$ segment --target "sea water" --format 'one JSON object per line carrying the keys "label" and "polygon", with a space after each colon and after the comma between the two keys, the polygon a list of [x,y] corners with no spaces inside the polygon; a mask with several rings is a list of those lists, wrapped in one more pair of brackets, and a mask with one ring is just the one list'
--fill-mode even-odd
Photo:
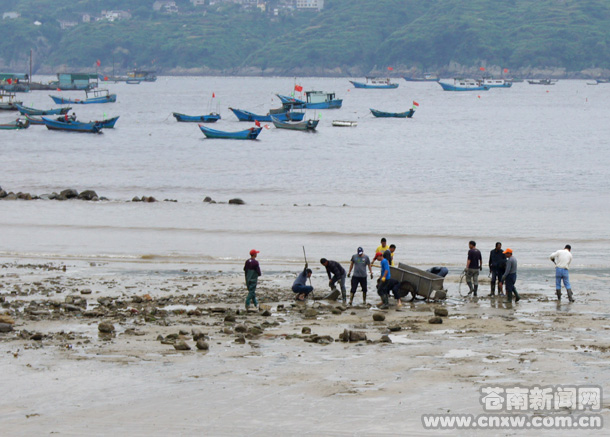
{"label": "sea water", "polygon": [[[0,186],[7,191],[41,194],[73,188],[79,191],[92,189],[110,201],[0,201],[1,258],[69,259],[82,257],[112,260],[164,260],[178,265],[243,262],[251,248],[259,249],[261,262],[283,264],[302,262],[304,247],[310,262],[323,257],[347,262],[359,245],[371,256],[382,237],[397,245],[396,260],[418,266],[448,265],[454,273],[464,268],[469,240],[476,240],[485,260],[497,240],[512,248],[522,270],[542,268],[553,274],[548,255],[568,243],[573,246],[574,266],[585,274],[609,276],[610,156],[610,85],[589,86],[586,81],[561,80],[551,87],[516,83],[512,88],[473,92],[444,92],[437,83],[408,83],[397,77],[398,90],[354,89],[346,78],[161,77],[154,83],[103,85],[118,95],[116,103],[72,106],[81,121],[121,116],[115,128],[98,135],[49,131],[43,126],[31,126],[28,130],[0,132]],[[296,83],[305,89],[333,92],[344,101],[341,110],[306,110],[306,118],[320,118],[316,133],[276,129],[268,122],[256,141],[206,139],[195,123],[177,123],[171,112],[199,115],[218,110],[223,118],[211,128],[235,132],[254,125],[237,121],[229,106],[262,114],[281,105],[275,94],[291,94]],[[54,106],[46,91],[18,95],[25,105],[44,109]],[[418,102],[413,119],[381,119],[371,116],[369,108],[390,112],[404,112]],[[357,120],[357,128],[332,127],[332,120]],[[161,200],[156,203],[131,203],[132,197],[146,195]],[[84,98],[84,92],[60,92],[65,97]],[[231,198],[242,198],[246,205],[225,204]],[[202,202],[207,195],[219,203]],[[12,114],[1,114],[2,120],[14,118]]]}

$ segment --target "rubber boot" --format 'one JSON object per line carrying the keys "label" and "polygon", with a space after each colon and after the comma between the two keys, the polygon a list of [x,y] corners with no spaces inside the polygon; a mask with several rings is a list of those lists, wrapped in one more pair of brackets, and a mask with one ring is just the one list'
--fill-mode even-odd
{"label": "rubber boot", "polygon": [[557,290],[556,291],[557,299],[560,300],[561,300],[561,289]]}
{"label": "rubber boot", "polygon": [[389,309],[389,302],[388,295],[383,295],[381,296],[383,304],[378,308],[383,309]]}
{"label": "rubber boot", "polygon": [[491,297],[495,296],[495,283],[491,288],[491,293],[490,291],[489,297]]}
{"label": "rubber boot", "polygon": [[350,298],[349,305],[351,306],[353,305],[353,301],[355,294],[356,293],[352,293],[350,294]]}
{"label": "rubber boot", "polygon": [[342,302],[344,306],[346,303],[346,291],[344,290],[342,290]]}
{"label": "rubber boot", "polygon": [[572,290],[571,289],[567,289],[567,293],[569,301],[570,302],[574,302]]}
{"label": "rubber boot", "polygon": [[476,297],[477,295],[478,285],[474,285],[473,297],[474,296]]}
{"label": "rubber boot", "polygon": [[363,293],[363,303],[365,306],[366,302],[366,293]]}

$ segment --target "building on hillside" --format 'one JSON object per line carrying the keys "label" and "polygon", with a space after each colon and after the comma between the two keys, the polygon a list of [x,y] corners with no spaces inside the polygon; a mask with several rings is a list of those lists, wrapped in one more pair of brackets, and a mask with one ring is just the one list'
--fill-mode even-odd
{"label": "building on hillside", "polygon": [[112,22],[122,20],[128,20],[132,17],[130,13],[128,12],[119,10],[115,11],[111,10],[112,11],[102,11],[102,18],[100,19]]}
{"label": "building on hillside", "polygon": [[16,12],[5,12],[2,18],[5,19],[16,19],[20,17],[21,16],[20,13]]}
{"label": "building on hillside", "polygon": [[324,0],[296,0],[296,8],[299,9],[315,9],[319,11],[323,9],[324,5]]}
{"label": "building on hillside", "polygon": [[[206,0],[190,0],[193,6],[205,6],[206,4]],[[207,0],[211,4],[215,2],[208,0]]]}
{"label": "building on hillside", "polygon": [[57,20],[59,23],[61,29],[64,30],[74,27],[78,25],[78,22],[74,21],[62,20]]}
{"label": "building on hillside", "polygon": [[155,1],[153,4],[153,10],[165,13],[175,13],[179,12],[178,8],[175,1]]}

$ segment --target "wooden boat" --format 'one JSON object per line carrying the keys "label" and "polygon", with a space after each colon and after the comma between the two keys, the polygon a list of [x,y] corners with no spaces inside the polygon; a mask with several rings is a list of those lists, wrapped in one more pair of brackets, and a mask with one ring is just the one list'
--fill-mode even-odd
{"label": "wooden boat", "polygon": [[[229,108],[236,116],[239,121],[245,121],[252,122],[256,121],[263,122],[272,122],[272,114],[271,112],[264,115],[258,115],[244,110]],[[274,117],[281,121],[299,121],[303,120],[305,113],[287,111],[289,112],[273,113],[273,117]]]}
{"label": "wooden boat", "polygon": [[199,124],[199,127],[203,133],[207,138],[222,139],[228,139],[251,140],[255,140],[260,133],[263,127],[254,127],[241,131],[235,132],[231,132],[221,131],[209,128]]}
{"label": "wooden boat", "polygon": [[334,93],[327,93],[320,91],[306,91],[306,100],[302,100],[287,96],[276,94],[283,104],[292,104],[294,108],[313,109],[337,109],[342,107],[342,99],[336,99]]}
{"label": "wooden boat", "polygon": [[412,82],[430,82],[434,81],[437,82],[440,80],[438,76],[434,74],[428,73],[424,73],[423,77],[403,77],[405,81]]}
{"label": "wooden boat", "polygon": [[72,121],[68,122],[56,120],[43,116],[42,119],[44,123],[49,130],[58,130],[76,132],[101,133],[102,127],[99,123],[95,122],[84,123],[82,122]]}
{"label": "wooden boat", "polygon": [[309,131],[315,130],[320,120],[309,119],[311,120],[297,121],[293,122],[289,121],[282,121],[278,119],[274,116],[271,117],[273,123],[276,128],[288,129],[292,130]]}
{"label": "wooden boat", "polygon": [[97,124],[101,126],[101,128],[107,129],[110,128],[114,128],[114,127],[116,123],[119,118],[119,116],[103,120],[91,121],[91,123],[93,123]]}
{"label": "wooden boat", "polygon": [[27,119],[16,119],[18,120],[12,122],[0,124],[0,130],[13,130],[26,129],[29,127],[30,123]]}
{"label": "wooden boat", "polygon": [[553,85],[556,83],[550,79],[535,79],[533,80],[527,80],[528,83],[532,85]]}
{"label": "wooden boat", "polygon": [[490,87],[482,85],[479,81],[472,79],[465,79],[455,78],[453,84],[446,83],[442,82],[438,82],[445,91],[486,91],[490,89]]}
{"label": "wooden boat", "polygon": [[340,120],[333,120],[332,122],[332,126],[339,127],[355,127],[357,126],[357,122],[356,121]]}
{"label": "wooden boat", "polygon": [[215,113],[211,113],[207,115],[203,115],[191,116],[179,113],[174,112],[173,115],[178,122],[207,122],[209,123],[218,121],[221,117],[220,114]]}
{"label": "wooden boat", "polygon": [[141,80],[137,79],[128,79],[124,82],[127,84],[133,85],[136,84],[140,84],[141,82]]}
{"label": "wooden boat", "polygon": [[413,108],[408,111],[399,113],[394,113],[379,111],[371,108],[370,110],[375,117],[386,118],[412,118],[413,115],[415,111]]}
{"label": "wooden boat", "polygon": [[86,90],[86,97],[84,100],[78,99],[72,99],[54,96],[50,96],[56,104],[86,104],[107,103],[116,102],[116,94],[110,94],[108,90],[104,89]]}
{"label": "wooden boat", "polygon": [[512,82],[504,79],[499,79],[485,78],[480,81],[480,82],[482,86],[486,86],[492,88],[509,88],[512,86]]}
{"label": "wooden boat", "polygon": [[18,111],[24,115],[33,115],[37,116],[46,115],[60,115],[68,113],[72,109],[71,107],[55,108],[56,109],[43,110],[27,107],[17,104],[16,106]]}
{"label": "wooden boat", "polygon": [[17,110],[17,105],[21,105],[24,103],[21,101],[17,101],[15,93],[6,91],[0,90],[0,110],[11,110],[9,111]]}
{"label": "wooden boat", "polygon": [[366,82],[364,83],[362,82],[350,81],[354,86],[355,88],[370,89],[393,89],[398,88],[399,85],[396,83],[391,83],[390,78],[384,78],[366,77]]}
{"label": "wooden boat", "polygon": [[30,125],[45,125],[44,121],[42,120],[42,116],[33,116],[28,114],[24,114],[25,118],[29,121]]}
{"label": "wooden boat", "polygon": [[596,79],[596,84],[605,84],[610,83],[610,79]]}

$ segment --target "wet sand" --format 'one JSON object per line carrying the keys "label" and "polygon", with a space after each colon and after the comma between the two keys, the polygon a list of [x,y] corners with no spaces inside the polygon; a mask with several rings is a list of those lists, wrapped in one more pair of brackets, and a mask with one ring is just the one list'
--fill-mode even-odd
{"label": "wet sand", "polygon": [[[185,269],[148,264],[119,265],[74,261],[43,263],[6,260],[0,270],[1,321],[10,323],[12,331],[0,333],[2,399],[0,406],[3,434],[8,435],[368,435],[455,435],[457,431],[426,431],[420,422],[423,413],[484,413],[479,391],[484,386],[578,385],[605,384],[610,376],[610,322],[605,292],[609,278],[573,276],[580,286],[574,304],[556,302],[551,289],[541,285],[520,288],[523,299],[517,304],[504,304],[500,298],[462,299],[457,292],[459,278],[451,275],[445,282],[450,298],[444,303],[413,302],[385,311],[361,304],[361,293],[357,294],[353,308],[326,301],[295,303],[290,288],[297,266],[275,266],[260,279],[257,294],[267,312],[245,312],[243,303],[246,293],[239,266],[207,266]],[[366,340],[345,342],[340,338],[345,330],[366,334]],[[436,308],[448,309],[442,324],[428,324]],[[318,295],[325,293],[323,276],[318,271],[314,280]],[[488,435],[516,435],[526,431],[484,431]],[[602,416],[608,423],[610,402],[605,401]],[[99,332],[104,322],[114,327],[114,333]],[[207,344],[208,350],[198,350],[194,337]],[[369,292],[369,303],[380,303],[375,293]],[[482,284],[479,295],[488,295],[488,284]],[[600,431],[578,431],[578,435],[597,435]],[[373,314],[384,314],[385,321],[373,321]],[[175,349],[183,341],[191,350]],[[547,431],[550,436],[564,431]]]}

